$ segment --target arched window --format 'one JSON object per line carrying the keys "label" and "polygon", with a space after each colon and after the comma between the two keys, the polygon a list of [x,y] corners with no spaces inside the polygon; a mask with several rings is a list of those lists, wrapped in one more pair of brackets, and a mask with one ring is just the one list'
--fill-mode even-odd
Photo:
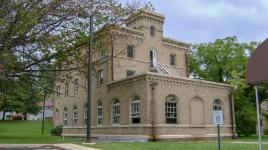
{"label": "arched window", "polygon": [[120,122],[120,103],[118,99],[115,99],[112,106],[112,124],[114,125],[118,125]]}
{"label": "arched window", "polygon": [[213,106],[214,119],[214,123],[217,124],[222,124],[223,122],[223,104],[221,100],[217,99],[215,101],[214,99]]}
{"label": "arched window", "polygon": [[150,34],[151,36],[155,36],[155,28],[156,27],[152,26],[150,28]]}
{"label": "arched window", "polygon": [[102,126],[103,124],[103,106],[101,102],[99,101],[98,100],[97,109],[97,124],[98,126]]}
{"label": "arched window", "polygon": [[63,125],[65,128],[68,124],[67,120],[68,122],[68,111],[66,107],[64,108],[63,117]]}
{"label": "arched window", "polygon": [[131,98],[130,106],[131,110],[130,114],[131,116],[131,123],[135,124],[136,123],[140,123],[140,100],[139,96],[135,96]]}
{"label": "arched window", "polygon": [[204,113],[204,103],[202,98],[197,96],[193,98],[190,102],[190,121],[191,125],[204,125],[205,121],[203,120],[205,120]]}
{"label": "arched window", "polygon": [[75,105],[74,104],[73,111],[73,126],[77,126],[78,118],[77,106]]}
{"label": "arched window", "polygon": [[170,95],[166,97],[165,107],[165,111],[166,123],[175,124],[177,123],[177,101],[178,103],[177,97],[174,96],[174,95]]}
{"label": "arched window", "polygon": [[85,103],[84,108],[84,125],[87,125],[87,103]]}

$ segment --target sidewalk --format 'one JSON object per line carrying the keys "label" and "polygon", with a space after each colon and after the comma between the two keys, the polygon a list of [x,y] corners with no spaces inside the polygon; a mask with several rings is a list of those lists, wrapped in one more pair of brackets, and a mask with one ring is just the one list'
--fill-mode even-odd
{"label": "sidewalk", "polygon": [[[244,142],[240,141],[242,142],[223,142],[225,143],[238,144],[259,144],[259,142]],[[268,144],[268,142],[262,142],[262,144],[266,144],[264,145]]]}
{"label": "sidewalk", "polygon": [[98,150],[98,149],[86,147],[84,146],[73,144],[53,144],[54,147],[55,145],[55,147],[67,150]]}
{"label": "sidewalk", "polygon": [[68,144],[0,144],[0,148],[1,150],[5,149],[12,150],[29,150],[27,149],[36,150],[98,150],[98,149],[86,147],[84,146],[74,144],[70,144],[66,143]]}

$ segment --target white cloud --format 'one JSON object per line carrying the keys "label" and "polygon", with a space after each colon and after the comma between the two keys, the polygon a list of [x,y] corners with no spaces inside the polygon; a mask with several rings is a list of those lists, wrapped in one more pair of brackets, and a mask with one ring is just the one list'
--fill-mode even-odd
{"label": "white cloud", "polygon": [[213,41],[218,38],[223,38],[227,36],[237,36],[240,41],[256,41],[263,40],[268,37],[268,0],[151,0],[155,7],[157,12],[164,14],[166,18],[164,30],[166,36],[195,43]]}

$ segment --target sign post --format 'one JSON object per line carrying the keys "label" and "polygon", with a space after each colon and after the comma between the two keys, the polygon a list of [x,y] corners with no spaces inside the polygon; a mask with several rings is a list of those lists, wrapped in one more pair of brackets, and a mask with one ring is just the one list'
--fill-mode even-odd
{"label": "sign post", "polygon": [[260,104],[258,92],[258,88],[259,87],[255,86],[255,90],[256,98],[257,111],[258,125],[258,129],[259,143],[259,150],[262,150],[262,144],[261,129],[261,122],[260,124],[261,120],[261,117]]}
{"label": "sign post", "polygon": [[218,125],[217,126],[217,131],[218,137],[217,135],[218,145],[218,150],[222,149],[221,148],[220,144],[221,140],[220,135],[220,125],[224,123],[223,122],[222,111],[220,110],[216,110],[218,111],[214,111],[214,124]]}

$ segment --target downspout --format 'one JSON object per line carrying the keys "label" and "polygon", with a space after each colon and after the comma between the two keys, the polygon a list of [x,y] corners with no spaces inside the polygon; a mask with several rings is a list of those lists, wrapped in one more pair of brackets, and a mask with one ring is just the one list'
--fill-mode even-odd
{"label": "downspout", "polygon": [[110,38],[111,36],[111,81],[114,81],[114,59],[113,61],[114,57],[113,59],[114,55],[114,44],[113,37],[111,34]]}
{"label": "downspout", "polygon": [[155,114],[156,116],[155,111],[155,91],[156,85],[159,83],[151,81],[150,83],[151,89],[151,112],[150,110],[151,115],[150,113],[151,119],[151,141],[155,141],[156,140],[155,131]]}
{"label": "downspout", "polygon": [[232,139],[235,139],[235,131],[234,122],[235,124],[234,115],[234,105],[233,101],[234,97],[234,90],[232,87],[232,90],[230,94],[229,94],[230,108],[231,122],[232,135]]}

